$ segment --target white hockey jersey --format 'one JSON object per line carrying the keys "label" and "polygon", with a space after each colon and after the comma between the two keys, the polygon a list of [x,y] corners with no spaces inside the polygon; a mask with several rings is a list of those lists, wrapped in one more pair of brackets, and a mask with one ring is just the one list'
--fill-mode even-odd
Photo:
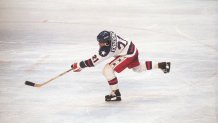
{"label": "white hockey jersey", "polygon": [[80,62],[80,67],[82,68],[87,67],[91,67],[95,66],[101,62],[109,58],[113,57],[122,56],[126,57],[130,57],[134,55],[135,55],[136,51],[135,45],[130,41],[125,40],[121,38],[121,37],[117,35],[113,32],[111,32],[111,41],[109,45],[110,46],[106,46],[100,47],[99,52],[94,55],[90,59]]}

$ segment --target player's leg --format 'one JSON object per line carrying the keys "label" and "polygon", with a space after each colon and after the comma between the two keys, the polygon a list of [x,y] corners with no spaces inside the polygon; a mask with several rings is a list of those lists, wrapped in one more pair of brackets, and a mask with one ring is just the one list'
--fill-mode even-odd
{"label": "player's leg", "polygon": [[113,90],[117,90],[118,88],[118,81],[116,76],[115,75],[113,68],[108,64],[106,64],[103,70],[103,74],[107,80],[109,85],[110,85],[112,91]]}
{"label": "player's leg", "polygon": [[105,96],[105,101],[120,101],[121,99],[121,95],[119,91],[118,85],[118,81],[117,76],[116,78],[113,68],[108,64],[110,63],[106,64],[103,70],[103,74],[107,80],[109,85],[110,85],[112,92],[111,90],[111,94]]}
{"label": "player's leg", "polygon": [[145,63],[141,63],[137,66],[136,67],[132,67],[132,64],[134,64],[134,62],[138,62],[138,59],[135,60],[137,61],[133,61],[133,63],[129,65],[129,68],[133,68],[131,69],[135,72],[140,72],[138,73],[149,70],[156,69],[158,68],[158,64],[156,63],[151,62],[153,61],[145,61]]}
{"label": "player's leg", "polygon": [[112,91],[111,94],[105,96],[105,100],[108,101],[119,101],[121,100],[121,96],[118,86],[118,80],[116,76],[115,75],[115,70],[118,73],[122,72],[125,68],[127,68],[129,64],[133,61],[134,57],[135,56],[128,58],[121,56],[120,56],[114,59],[114,60],[107,64],[106,65],[103,70],[103,74],[107,80],[110,86]]}
{"label": "player's leg", "polygon": [[[169,73],[170,71],[170,67],[171,63],[169,62],[161,62],[155,63],[152,61],[145,61],[144,65],[143,63],[139,63],[141,64],[135,67],[131,67],[131,63],[129,68],[133,68],[131,69],[135,72],[140,72],[138,73],[145,71],[155,69],[160,69],[165,73]],[[137,61],[133,61],[133,63],[134,65],[134,62],[138,62]]]}
{"label": "player's leg", "polygon": [[140,63],[138,57],[138,50],[134,56],[130,58],[131,60],[129,61],[132,61],[128,64],[128,68],[131,69],[131,67],[134,72],[140,72],[138,73],[145,71],[155,69],[160,69],[165,73],[169,73],[170,71],[170,67],[171,63],[169,62],[158,62],[160,63],[151,61],[145,61],[144,63]]}

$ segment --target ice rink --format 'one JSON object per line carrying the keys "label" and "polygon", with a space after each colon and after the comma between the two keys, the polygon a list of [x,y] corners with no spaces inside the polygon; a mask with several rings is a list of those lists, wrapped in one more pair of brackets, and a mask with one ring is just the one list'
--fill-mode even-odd
{"label": "ice rink", "polygon": [[[218,111],[218,33],[218,0],[0,0],[0,123],[217,123]],[[170,74],[164,74],[159,70],[154,70],[141,73],[135,73],[131,70],[127,69],[123,72],[117,75],[119,82],[119,86],[122,96],[122,101],[109,103],[104,101],[104,96],[110,93],[110,89],[106,80],[102,74],[102,67],[112,59],[105,61],[93,68],[88,68],[78,73],[71,72],[41,88],[35,88],[24,85],[25,80],[41,83],[69,69],[72,63],[89,58],[98,51],[98,47],[96,39],[97,34],[103,30],[110,30],[115,32],[122,37],[133,41],[139,50],[140,61],[150,60],[155,61],[172,61],[172,68]]]}

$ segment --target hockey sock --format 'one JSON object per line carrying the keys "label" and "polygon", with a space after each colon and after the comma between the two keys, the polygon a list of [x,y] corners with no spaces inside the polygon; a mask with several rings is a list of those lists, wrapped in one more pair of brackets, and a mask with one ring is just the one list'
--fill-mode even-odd
{"label": "hockey sock", "polygon": [[151,70],[152,68],[152,61],[146,61],[145,63],[147,70]]}
{"label": "hockey sock", "polygon": [[111,90],[117,90],[118,88],[118,81],[116,76],[115,78],[109,81],[108,82],[111,88]]}

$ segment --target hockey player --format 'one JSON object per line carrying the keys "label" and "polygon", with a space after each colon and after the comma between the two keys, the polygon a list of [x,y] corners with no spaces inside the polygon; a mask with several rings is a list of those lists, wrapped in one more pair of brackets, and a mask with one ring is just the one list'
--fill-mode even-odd
{"label": "hockey player", "polygon": [[93,67],[100,63],[100,62],[109,58],[114,57],[114,59],[108,63],[107,63],[103,69],[103,74],[108,82],[112,90],[110,94],[105,96],[105,101],[121,101],[121,94],[118,87],[118,80],[115,74],[115,72],[119,73],[123,71],[126,67],[127,68],[131,69],[136,72],[140,72],[153,69],[160,69],[165,73],[171,72],[170,71],[170,62],[162,62],[154,64],[152,61],[145,61],[144,63],[140,63],[138,57],[139,52],[132,41],[128,41],[115,34],[114,32],[110,31],[103,31],[98,34],[97,39],[99,45],[99,49],[98,53],[94,54],[90,59],[82,61],[78,63],[73,63],[71,66],[74,72],[79,72],[83,69],[87,67]]}

